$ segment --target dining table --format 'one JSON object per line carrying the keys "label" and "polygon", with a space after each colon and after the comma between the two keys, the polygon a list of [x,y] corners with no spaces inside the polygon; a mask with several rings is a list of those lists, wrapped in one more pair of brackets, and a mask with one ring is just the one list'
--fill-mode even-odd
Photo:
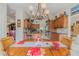
{"label": "dining table", "polygon": [[60,46],[58,49],[55,49],[53,46],[52,42],[50,41],[37,42],[31,41],[25,41],[24,43],[18,44],[17,42],[13,44],[8,48],[7,47],[6,53],[7,51],[8,56],[30,56],[27,54],[30,49],[34,47],[39,47],[44,50],[45,54],[42,56],[68,56],[69,52],[70,52],[66,45],[62,44],[64,43],[59,42]]}

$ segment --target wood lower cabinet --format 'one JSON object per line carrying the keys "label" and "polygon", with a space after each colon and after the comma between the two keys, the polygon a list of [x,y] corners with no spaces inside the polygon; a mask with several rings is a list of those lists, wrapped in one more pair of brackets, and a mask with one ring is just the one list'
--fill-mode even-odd
{"label": "wood lower cabinet", "polygon": [[51,39],[54,41],[59,41],[59,34],[57,33],[52,33],[51,35]]}

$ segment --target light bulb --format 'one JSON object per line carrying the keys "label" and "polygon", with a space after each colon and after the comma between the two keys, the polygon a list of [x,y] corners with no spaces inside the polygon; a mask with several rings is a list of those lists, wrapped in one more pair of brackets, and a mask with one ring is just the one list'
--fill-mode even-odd
{"label": "light bulb", "polygon": [[34,10],[32,13],[33,16],[35,16]]}
{"label": "light bulb", "polygon": [[41,6],[42,9],[46,9],[46,4],[44,3],[42,3]]}
{"label": "light bulb", "polygon": [[45,10],[45,13],[46,15],[49,14],[49,10]]}

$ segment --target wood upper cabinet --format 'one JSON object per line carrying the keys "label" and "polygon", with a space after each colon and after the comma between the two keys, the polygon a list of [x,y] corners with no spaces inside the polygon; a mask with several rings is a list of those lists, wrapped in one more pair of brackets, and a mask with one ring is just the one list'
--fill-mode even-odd
{"label": "wood upper cabinet", "polygon": [[64,26],[66,29],[68,26],[68,16],[64,16],[64,22],[63,20]]}
{"label": "wood upper cabinet", "polygon": [[50,20],[50,31],[53,32],[55,31],[55,22],[52,20]]}
{"label": "wood upper cabinet", "polygon": [[53,21],[55,20],[50,20],[50,31],[53,31],[51,32],[55,31],[56,28],[67,28],[68,26],[68,16],[60,16],[62,17],[58,17],[57,20]]}
{"label": "wood upper cabinet", "polygon": [[59,17],[57,21],[58,27],[59,28],[67,28],[68,26],[68,16],[63,16]]}
{"label": "wood upper cabinet", "polygon": [[63,26],[63,18],[61,17],[59,17],[57,21],[58,27],[58,28],[62,28]]}

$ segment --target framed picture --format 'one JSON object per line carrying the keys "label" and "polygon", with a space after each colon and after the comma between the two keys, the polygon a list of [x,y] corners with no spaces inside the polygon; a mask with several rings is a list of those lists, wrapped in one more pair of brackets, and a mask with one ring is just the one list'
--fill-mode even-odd
{"label": "framed picture", "polygon": [[21,20],[19,18],[17,21],[17,27],[21,27]]}

